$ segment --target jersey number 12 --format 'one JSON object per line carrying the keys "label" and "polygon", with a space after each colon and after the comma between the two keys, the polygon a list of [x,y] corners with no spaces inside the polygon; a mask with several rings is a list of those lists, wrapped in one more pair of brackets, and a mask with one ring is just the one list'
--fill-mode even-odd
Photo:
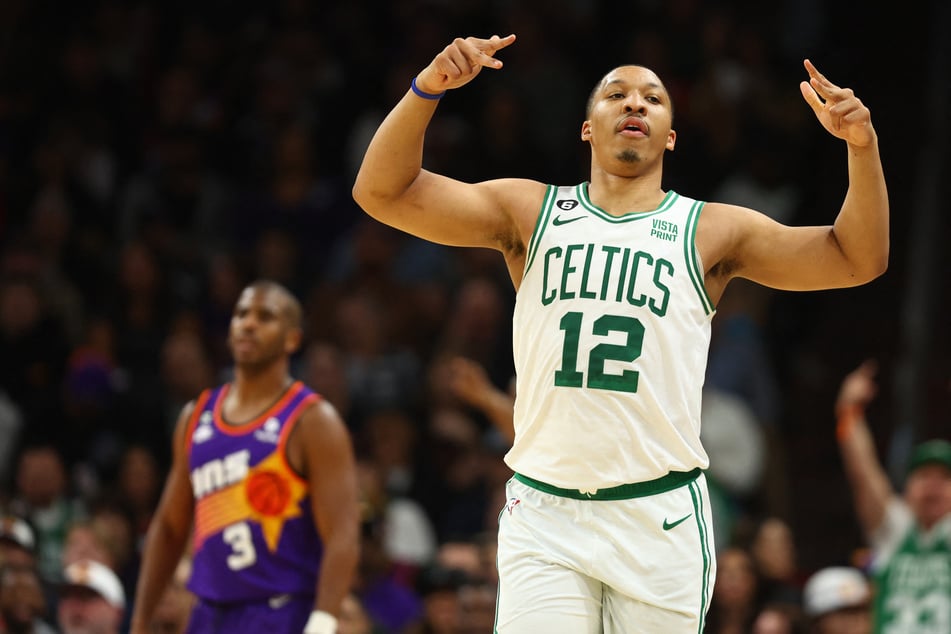
{"label": "jersey number 12", "polygon": [[[645,332],[643,324],[637,318],[615,315],[603,315],[594,321],[592,333],[597,336],[606,336],[613,332],[626,333],[626,344],[600,343],[594,346],[588,354],[588,373],[586,387],[594,389],[600,389],[633,393],[637,391],[639,374],[636,370],[624,370],[619,374],[610,374],[605,372],[606,361],[632,362],[640,356]],[[583,312],[567,312],[560,321],[560,329],[565,332],[562,353],[562,366],[554,374],[554,385],[564,387],[581,387],[585,385],[585,376],[578,368],[579,343],[583,320]]]}

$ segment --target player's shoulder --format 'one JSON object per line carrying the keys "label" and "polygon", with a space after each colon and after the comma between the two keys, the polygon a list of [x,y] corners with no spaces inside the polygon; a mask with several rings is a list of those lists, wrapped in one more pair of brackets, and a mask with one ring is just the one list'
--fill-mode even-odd
{"label": "player's shoulder", "polygon": [[754,209],[734,204],[712,201],[702,203],[698,219],[698,235],[706,235],[741,236],[754,232],[767,229],[775,224],[773,220],[763,213]]}
{"label": "player's shoulder", "polygon": [[228,384],[221,384],[204,388],[199,394],[185,403],[179,411],[179,418],[186,421],[194,414],[196,410],[203,409],[207,406],[209,401],[213,398],[215,394],[221,391]]}
{"label": "player's shoulder", "polygon": [[502,178],[479,182],[477,186],[489,192],[507,207],[523,205],[537,205],[544,197],[549,185],[535,180],[520,178]]}
{"label": "player's shoulder", "polygon": [[342,416],[336,406],[319,392],[301,382],[301,392],[305,394],[306,401],[300,411],[298,425],[319,426],[343,424]]}
{"label": "player's shoulder", "polygon": [[302,410],[294,422],[288,438],[287,449],[289,455],[299,455],[299,451],[321,453],[329,451],[335,451],[351,443],[351,436],[349,428],[338,410],[329,400],[320,397],[308,403]]}
{"label": "player's shoulder", "polygon": [[764,219],[769,217],[764,212],[745,206],[736,204],[717,201],[701,201],[703,206],[703,215],[713,215],[722,218],[728,219],[732,218],[742,222],[748,221],[754,219]]}
{"label": "player's shoulder", "polygon": [[205,388],[196,396],[188,401],[180,408],[177,421],[179,426],[186,426],[196,413],[208,407],[209,403],[217,393],[218,393],[228,384],[221,384]]}

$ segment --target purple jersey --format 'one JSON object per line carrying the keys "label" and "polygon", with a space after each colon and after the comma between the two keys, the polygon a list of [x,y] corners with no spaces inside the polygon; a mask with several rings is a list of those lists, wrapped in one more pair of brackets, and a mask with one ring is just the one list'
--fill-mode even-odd
{"label": "purple jersey", "polygon": [[221,408],[231,384],[202,392],[189,422],[187,436],[190,476],[195,502],[193,570],[187,587],[200,598],[220,602],[258,600],[282,594],[314,595],[323,549],[311,512],[307,483],[288,464],[285,451],[287,439],[299,416],[321,397],[296,381],[270,409],[254,420],[240,425],[229,425],[222,419]]}

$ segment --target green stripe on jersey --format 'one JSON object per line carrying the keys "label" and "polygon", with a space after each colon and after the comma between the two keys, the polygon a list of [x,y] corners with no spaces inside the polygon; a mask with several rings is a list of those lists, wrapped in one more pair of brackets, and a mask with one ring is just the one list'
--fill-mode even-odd
{"label": "green stripe on jersey", "polygon": [[583,206],[597,216],[607,221],[614,223],[624,223],[648,217],[664,212],[673,206],[679,197],[677,193],[672,190],[668,191],[664,199],[661,203],[655,210],[646,212],[630,212],[621,216],[613,216],[591,202],[588,192],[588,183],[582,183],[577,186],[577,197],[582,202]]}
{"label": "green stripe on jersey", "polygon": [[529,272],[538,248],[544,231],[548,224],[548,218],[550,217],[555,196],[556,187],[548,184],[541,208],[528,247],[528,255],[523,276]]}
{"label": "green stripe on jersey", "polygon": [[695,240],[699,216],[704,204],[700,201],[694,201],[686,221],[686,233],[684,241],[684,251],[687,268],[690,279],[701,300],[704,310],[708,315],[714,312],[714,307],[703,282],[704,274],[698,260]]}

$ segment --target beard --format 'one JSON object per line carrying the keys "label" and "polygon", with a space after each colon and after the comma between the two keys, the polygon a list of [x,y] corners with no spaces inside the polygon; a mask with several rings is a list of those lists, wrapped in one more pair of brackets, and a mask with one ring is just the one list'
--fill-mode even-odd
{"label": "beard", "polygon": [[641,159],[639,155],[635,150],[631,149],[626,149],[617,154],[617,159],[625,163],[631,164],[639,162]]}
{"label": "beard", "polygon": [[240,366],[247,372],[255,374],[265,371],[277,361],[284,356],[285,353],[282,341],[272,342],[270,344],[258,342],[256,346],[250,349],[240,350],[236,351],[229,340],[229,349],[231,353],[233,361],[236,366]]}

